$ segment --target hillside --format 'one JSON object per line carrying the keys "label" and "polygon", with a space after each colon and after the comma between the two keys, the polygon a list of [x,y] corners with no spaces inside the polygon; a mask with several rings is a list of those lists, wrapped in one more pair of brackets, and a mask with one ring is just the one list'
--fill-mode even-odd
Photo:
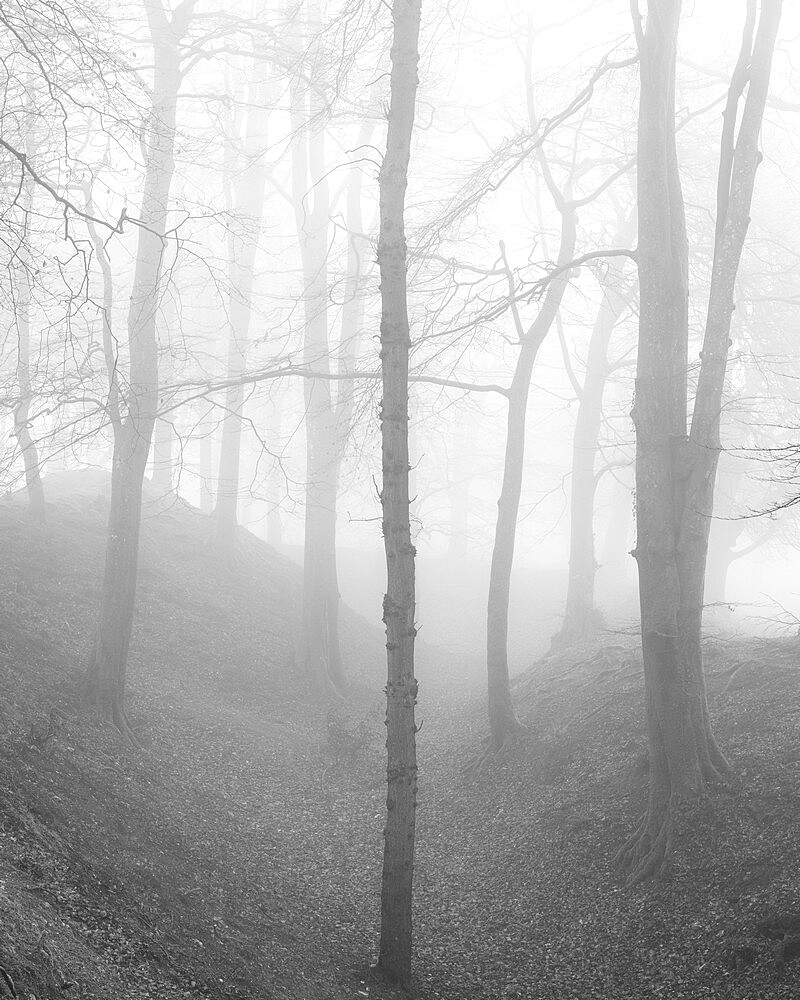
{"label": "hillside", "polygon": [[[110,998],[240,997],[309,1000],[391,996],[368,972],[375,951],[384,801],[381,631],[349,612],[344,615],[345,654],[354,682],[352,704],[330,713],[307,698],[290,669],[300,580],[296,566],[245,534],[236,565],[222,566],[207,549],[208,521],[187,507],[150,504],[142,542],[140,600],[129,674],[131,718],[143,746],[133,752],[87,714],[74,696],[91,640],[100,582],[103,536],[103,480],[83,475],[51,483],[50,524],[40,530],[13,497],[0,504],[0,550],[3,560],[0,648],[0,963],[13,972],[20,996]],[[797,641],[709,643],[710,696],[722,739],[744,780],[688,816],[672,870],[658,882],[627,889],[612,867],[613,855],[642,807],[646,776],[638,652],[633,638],[541,660],[515,682],[516,697],[532,737],[510,753],[475,770],[484,731],[480,692],[457,686],[458,662],[422,649],[419,826],[416,929],[417,994],[421,998],[532,998],[569,1000],[665,997],[787,998],[797,996],[800,982],[790,921],[800,914],[799,738],[800,684]],[[783,963],[776,958],[775,935],[790,938]]]}

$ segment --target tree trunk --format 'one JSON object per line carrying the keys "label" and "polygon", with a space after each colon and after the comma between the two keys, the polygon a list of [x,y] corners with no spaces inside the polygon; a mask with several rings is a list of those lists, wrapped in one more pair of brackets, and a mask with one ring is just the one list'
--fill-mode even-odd
{"label": "tree trunk", "polygon": [[704,602],[707,607],[726,605],[727,580],[730,568],[736,558],[733,548],[735,537],[730,543],[726,533],[718,532],[716,522],[711,531],[711,536],[708,557],[705,583]]}
{"label": "tree trunk", "polygon": [[[717,237],[701,368],[690,433],[687,437],[688,259],[684,212],[675,141],[675,69],[681,0],[650,0],[645,31],[639,35],[641,87],[638,160],[640,327],[635,403],[637,547],[650,764],[649,806],[636,833],[620,852],[620,860],[636,881],[659,869],[672,846],[674,818],[682,806],[731,773],[710,726],[700,647],[705,568],[719,443],[719,423],[730,330],[734,285],[747,225],[758,156],[757,143],[780,12],[778,0],[765,0],[751,59],[752,22],[746,30],[739,65],[734,73],[723,129],[720,183],[726,194],[718,199]],[[734,153],[734,137],[741,77],[750,63],[750,83]],[[730,153],[733,174],[724,166]]]}
{"label": "tree trunk", "polygon": [[[324,376],[330,375],[330,352],[328,334],[328,237],[330,221],[330,199],[325,156],[324,107],[317,86],[310,88],[298,74],[292,86],[292,187],[303,270],[305,323],[303,365],[324,375],[321,379],[304,379],[306,443],[306,501],[304,539],[304,569],[300,635],[297,652],[297,665],[314,690],[326,696],[346,688],[338,636],[339,593],[336,578],[335,547],[337,484],[336,430],[330,383]],[[311,62],[316,65],[322,28],[319,0],[308,0],[308,35],[312,39]]]}
{"label": "tree trunk", "polygon": [[[33,208],[35,183],[29,172],[25,171],[22,183],[21,204],[23,218],[20,243],[13,269],[15,279],[14,286],[14,309],[17,333],[17,355],[16,376],[19,395],[13,411],[14,421],[14,430],[23,460],[29,511],[35,520],[43,523],[47,519],[38,450],[30,430],[30,407],[32,396],[30,369],[30,317],[31,295],[30,233],[29,224]],[[35,153],[33,106],[33,95],[29,93],[26,110],[26,131],[25,140],[26,154],[32,157]],[[28,87],[32,89],[33,83],[29,78]]]}
{"label": "tree trunk", "polygon": [[[267,143],[269,108],[266,58],[257,54],[253,66],[254,82],[250,88],[245,129],[244,151],[245,165],[237,171],[235,157],[230,157],[235,176],[229,196],[229,210],[244,217],[234,221],[230,232],[228,270],[230,287],[229,308],[230,322],[228,352],[228,378],[235,381],[243,375],[251,320],[255,262],[262,225],[266,184],[266,170],[263,158]],[[215,519],[214,548],[229,559],[234,553],[237,526],[244,397],[244,384],[232,384],[227,390],[220,453],[219,477]]]}
{"label": "tree trunk", "polygon": [[142,498],[142,484],[147,462],[148,450],[143,447],[134,422],[127,418],[115,435],[111,493],[101,613],[86,680],[86,696],[105,719],[113,723],[130,742],[136,742],[128,723],[125,711],[125,690],[127,662],[134,611]]}
{"label": "tree trunk", "polygon": [[[522,487],[525,446],[525,427],[530,381],[538,351],[556,317],[568,280],[566,272],[550,282],[541,308],[533,324],[521,337],[520,351],[509,392],[503,478],[498,510],[491,564],[487,610],[487,653],[488,709],[491,748],[497,749],[524,730],[516,716],[511,695],[508,662],[508,622],[510,589],[517,525]],[[561,204],[562,227],[558,266],[563,266],[574,258],[576,235],[576,211],[570,203]]]}
{"label": "tree trunk", "polygon": [[146,7],[155,56],[152,112],[147,141],[147,162],[135,269],[128,318],[128,340],[130,355],[130,375],[125,417],[115,428],[111,499],[102,600],[94,647],[84,685],[87,699],[131,741],[135,742],[125,716],[124,698],[127,660],[134,613],[143,480],[158,408],[158,358],[156,325],[170,186],[174,170],[174,148],[177,98],[180,82],[178,44],[188,26],[189,8],[177,8],[182,13],[168,20],[161,4],[148,3]]}
{"label": "tree trunk", "polygon": [[381,902],[381,926],[378,968],[387,979],[407,985],[411,978],[412,942],[412,897],[417,777],[415,707],[417,687],[414,671],[415,611],[415,554],[410,528],[408,428],[408,375],[410,340],[407,299],[407,254],[405,234],[405,197],[414,120],[419,52],[420,0],[393,0],[393,42],[391,52],[391,88],[386,153],[380,172],[380,234],[378,248],[382,300],[381,333],[382,402],[381,406],[383,531],[387,566],[387,591],[384,601],[388,674],[387,687],[387,804]]}
{"label": "tree trunk", "polygon": [[[594,532],[595,499],[598,479],[595,469],[596,456],[599,450],[603,410],[603,397],[608,376],[608,349],[611,337],[627,302],[617,286],[622,282],[621,268],[611,266],[603,292],[603,299],[594,324],[590,340],[584,383],[580,394],[573,443],[570,507],[570,545],[568,586],[564,619],[561,629],[554,639],[554,645],[561,646],[588,639],[596,632],[599,616],[595,604],[595,580],[597,568]],[[627,231],[633,226],[631,221],[620,225],[615,239],[618,245],[626,245],[633,234]]]}

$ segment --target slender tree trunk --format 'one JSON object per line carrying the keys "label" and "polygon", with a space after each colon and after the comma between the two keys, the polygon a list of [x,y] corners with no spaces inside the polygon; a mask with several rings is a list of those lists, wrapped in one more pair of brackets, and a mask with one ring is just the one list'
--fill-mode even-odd
{"label": "slender tree trunk", "polygon": [[407,299],[407,252],[405,234],[405,201],[418,79],[420,0],[392,0],[393,25],[391,88],[386,152],[380,174],[380,234],[378,248],[382,303],[381,332],[382,402],[381,406],[383,531],[387,565],[387,591],[384,601],[388,671],[387,690],[387,805],[381,903],[381,926],[378,968],[389,980],[407,985],[411,978],[412,946],[412,898],[417,778],[415,707],[418,686],[414,672],[415,610],[415,552],[410,533],[408,426],[408,377],[410,338]]}
{"label": "slender tree trunk", "polygon": [[[266,179],[266,169],[263,158],[267,143],[269,108],[266,59],[260,54],[254,58],[253,72],[254,82],[250,88],[245,128],[243,169],[236,170],[230,197],[230,208],[244,218],[234,221],[229,240],[230,323],[228,355],[228,379],[235,380],[243,375],[251,320],[255,262],[263,220]],[[215,532],[214,545],[219,553],[229,558],[233,555],[238,521],[238,495],[240,483],[241,443],[243,422],[244,384],[232,384],[227,391],[220,453],[219,482],[215,515]]]}
{"label": "slender tree trunk", "polygon": [[[340,601],[335,562],[338,457],[336,449],[336,418],[332,403],[330,382],[324,378],[304,380],[306,443],[306,500],[304,538],[304,569],[300,636],[297,651],[297,666],[318,693],[330,696],[345,689],[346,682],[339,644],[338,619]],[[304,366],[329,375],[331,366],[328,327],[329,284],[327,255],[330,220],[330,201],[325,152],[324,105],[319,94],[320,78],[312,89],[298,76],[292,87],[292,127],[295,138],[292,148],[292,187],[303,269],[305,322],[304,339]],[[310,66],[318,75],[322,54],[319,41],[323,25],[319,0],[308,0],[308,32],[312,42],[309,52]]]}
{"label": "slender tree trunk", "polygon": [[[497,749],[520,733],[523,728],[516,716],[511,695],[508,662],[508,624],[510,588],[523,476],[527,405],[533,368],[540,347],[555,320],[568,281],[566,272],[549,283],[541,309],[529,330],[521,336],[520,352],[508,396],[507,424],[502,488],[500,493],[490,573],[487,613],[487,651],[488,709],[491,748]],[[562,216],[562,227],[558,267],[574,259],[576,236],[576,211],[570,203],[560,205]]]}
{"label": "slender tree trunk", "polygon": [[[19,396],[14,409],[14,430],[23,460],[29,511],[33,518],[40,522],[46,521],[45,501],[38,450],[30,431],[30,405],[32,397],[30,374],[30,309],[31,295],[27,248],[23,245],[19,252],[20,262],[17,267],[17,275],[15,303],[15,315],[17,334],[17,358],[16,373]],[[22,240],[29,239],[26,231]]]}
{"label": "slender tree trunk", "polygon": [[158,357],[156,325],[170,186],[174,170],[174,145],[177,97],[180,84],[178,44],[188,25],[191,7],[179,6],[180,15],[169,20],[161,3],[146,4],[155,56],[152,115],[147,140],[147,162],[136,261],[128,320],[128,341],[130,353],[130,376],[125,415],[115,430],[111,498],[102,600],[94,647],[85,682],[86,697],[130,740],[136,742],[126,720],[124,702],[127,660],[134,614],[143,482],[158,405]]}
{"label": "slender tree trunk", "polygon": [[[618,287],[622,280],[620,268],[611,266],[603,294],[603,299],[595,321],[590,339],[584,383],[580,394],[574,435],[571,471],[569,574],[564,620],[560,631],[554,639],[554,645],[564,645],[590,638],[596,630],[599,616],[595,604],[595,580],[597,568],[594,532],[595,499],[598,480],[595,467],[599,447],[603,413],[603,397],[608,376],[608,346],[626,302]],[[620,225],[616,237],[616,245],[626,245],[633,234],[627,231],[632,228],[632,223]]]}
{"label": "slender tree trunk", "polygon": [[[700,373],[691,428],[687,437],[688,261],[684,212],[675,141],[675,71],[680,0],[650,0],[644,32],[639,31],[641,89],[638,162],[640,329],[635,405],[632,414],[636,431],[637,547],[650,764],[650,792],[647,813],[619,857],[635,881],[659,869],[672,846],[674,817],[682,805],[731,773],[711,731],[700,648],[705,569],[719,444],[719,424],[730,331],[734,285],[749,218],[751,198],[759,156],[757,147],[781,5],[779,0],[763,1],[756,42],[752,44],[756,5],[750,7],[740,59],[733,76],[723,127],[716,245]],[[735,131],[739,101],[747,74],[750,81],[737,139]]]}
{"label": "slender tree trunk", "polygon": [[[30,430],[32,390],[30,373],[31,327],[30,319],[31,287],[30,221],[34,202],[35,182],[27,170],[24,175],[21,196],[22,222],[20,243],[14,267],[14,307],[17,335],[17,353],[16,376],[19,395],[13,411],[14,421],[14,433],[18,442],[24,465],[29,512],[36,521],[43,522],[47,519],[38,450]],[[35,156],[33,93],[29,92],[27,99],[25,144],[27,156]],[[28,80],[29,90],[34,84]]]}

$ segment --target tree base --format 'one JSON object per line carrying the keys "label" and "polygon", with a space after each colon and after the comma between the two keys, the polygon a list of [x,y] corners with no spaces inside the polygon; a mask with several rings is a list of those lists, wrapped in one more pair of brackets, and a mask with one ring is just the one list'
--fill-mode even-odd
{"label": "tree base", "polygon": [[529,739],[531,735],[530,730],[515,717],[503,726],[502,732],[493,733],[485,738],[481,751],[470,759],[464,767],[465,776],[474,777],[486,769],[500,757],[511,752],[521,743]]}
{"label": "tree base", "polygon": [[226,533],[222,534],[216,533],[208,539],[207,547],[218,561],[230,569],[240,568],[244,562],[241,546],[236,535],[231,536]]}
{"label": "tree base", "polygon": [[642,817],[636,830],[614,857],[614,864],[626,874],[626,885],[631,886],[656,876],[662,872],[673,848],[673,809],[671,801],[656,809],[649,809]]}
{"label": "tree base", "polygon": [[414,1000],[416,993],[412,980],[404,982],[383,966],[379,958],[376,963],[369,968],[368,981],[385,991],[387,986],[391,988],[391,992],[386,996],[408,998]]}
{"label": "tree base", "polygon": [[120,735],[124,743],[131,748],[139,749],[141,745],[128,719],[124,708],[116,698],[104,696],[97,688],[95,680],[89,673],[82,682],[80,692],[84,701],[97,715],[100,721],[114,727]]}
{"label": "tree base", "polygon": [[594,640],[597,636],[606,626],[605,616],[599,609],[594,608],[578,616],[566,616],[560,630],[551,638],[550,653],[561,651],[569,647]]}
{"label": "tree base", "polygon": [[712,790],[729,788],[735,784],[736,776],[732,766],[715,750],[720,759],[713,767],[709,764],[704,775],[704,790],[696,795],[676,797],[673,793],[666,801],[651,802],[633,834],[618,852],[613,863],[627,875],[627,885],[634,885],[661,874],[668,863],[673,849],[675,829],[680,819],[685,825],[697,811],[698,807],[709,801]]}

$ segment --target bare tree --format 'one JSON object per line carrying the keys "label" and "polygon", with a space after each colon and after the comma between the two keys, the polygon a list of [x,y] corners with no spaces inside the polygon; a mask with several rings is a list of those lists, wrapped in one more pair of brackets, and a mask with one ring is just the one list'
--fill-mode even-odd
{"label": "bare tree", "polygon": [[[31,372],[31,318],[33,271],[31,248],[31,224],[33,217],[36,185],[31,173],[26,171],[23,175],[19,203],[21,219],[19,229],[19,244],[12,269],[14,298],[13,302],[17,336],[17,359],[16,372],[18,395],[14,408],[14,429],[23,461],[30,514],[42,523],[46,516],[45,500],[37,445],[30,428],[32,395]],[[35,81],[30,73],[27,82],[24,115],[24,153],[27,158],[36,158],[36,145],[34,104],[35,98]]]}
{"label": "bare tree", "polygon": [[114,446],[111,495],[102,600],[95,641],[84,686],[87,699],[131,741],[135,741],[125,714],[124,700],[127,659],[134,613],[143,480],[159,405],[158,353],[156,334],[156,319],[161,290],[162,261],[165,250],[170,189],[173,175],[177,99],[182,77],[178,46],[188,29],[196,0],[183,0],[169,16],[162,0],[147,0],[145,6],[155,56],[151,115],[147,131],[145,175],[135,268],[127,326],[131,371],[124,398],[125,411],[114,424]]}
{"label": "bare tree", "polygon": [[322,376],[304,381],[307,448],[304,535],[304,569],[301,629],[297,655],[298,667],[321,693],[344,688],[345,678],[338,633],[339,598],[336,568],[335,531],[336,514],[335,451],[335,424],[330,379],[328,251],[330,216],[330,190],[325,151],[325,107],[321,8],[318,0],[308,0],[307,29],[309,40],[308,54],[310,86],[299,70],[292,83],[292,191],[303,270],[304,338],[304,364]]}
{"label": "bare tree", "polygon": [[[579,384],[572,371],[562,338],[565,359],[578,396],[578,407],[573,438],[570,491],[570,544],[567,594],[563,625],[554,640],[554,645],[563,645],[589,638],[596,630],[598,614],[595,604],[595,579],[597,567],[594,532],[595,501],[599,475],[596,465],[603,415],[603,398],[611,367],[608,352],[613,333],[630,300],[620,262],[610,262],[602,287],[602,300],[591,332],[583,384]],[[632,217],[618,225],[614,242],[619,245],[626,245],[633,234],[634,222]]]}
{"label": "bare tree", "polygon": [[680,807],[732,773],[712,733],[702,667],[701,640],[704,582],[718,457],[720,418],[737,273],[750,218],[750,206],[760,154],[758,145],[782,0],[762,0],[758,14],[756,0],[750,0],[742,45],[724,112],[718,180],[716,231],[710,292],[695,403],[688,435],[688,254],[682,190],[675,138],[675,72],[681,0],[649,0],[645,21],[634,4],[634,22],[640,57],[638,176],[640,315],[636,395],[632,415],[636,432],[636,557],[638,568],[650,762],[649,806],[637,830],[618,856],[634,880],[647,877],[659,868],[672,846],[674,818]]}
{"label": "bare tree", "polygon": [[378,253],[381,283],[381,367],[383,396],[381,406],[383,532],[387,566],[387,591],[383,602],[388,666],[387,695],[387,807],[382,884],[379,970],[389,979],[405,985],[410,982],[412,951],[412,899],[417,779],[415,707],[418,686],[414,674],[415,610],[415,550],[411,540],[409,492],[408,407],[410,334],[407,295],[407,251],[405,233],[405,201],[418,81],[420,0],[392,0],[393,23],[391,85],[386,152],[380,172],[380,230]]}

